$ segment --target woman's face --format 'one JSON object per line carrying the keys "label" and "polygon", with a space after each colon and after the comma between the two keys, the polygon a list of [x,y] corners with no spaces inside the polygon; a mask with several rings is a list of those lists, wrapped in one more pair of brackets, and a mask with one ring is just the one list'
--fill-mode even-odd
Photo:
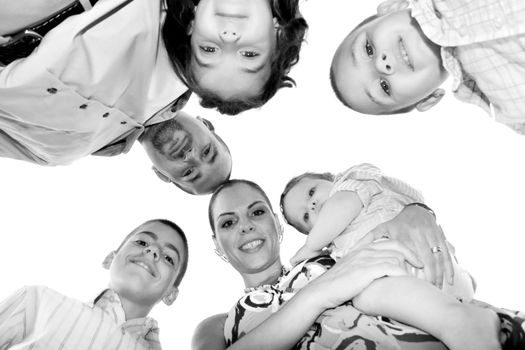
{"label": "woman's face", "polygon": [[240,183],[223,190],[217,197],[212,207],[212,217],[215,227],[215,242],[218,249],[227,256],[232,266],[241,273],[251,274],[264,271],[279,260],[280,252],[278,234],[279,224],[275,215],[270,208],[263,195],[258,191],[246,184]]}
{"label": "woman's face", "polygon": [[190,30],[192,51],[191,68],[198,85],[202,89],[215,93],[224,99],[241,99],[258,95],[269,76],[271,59],[275,48],[276,36],[276,31],[269,0],[201,0],[197,6],[194,21]]}

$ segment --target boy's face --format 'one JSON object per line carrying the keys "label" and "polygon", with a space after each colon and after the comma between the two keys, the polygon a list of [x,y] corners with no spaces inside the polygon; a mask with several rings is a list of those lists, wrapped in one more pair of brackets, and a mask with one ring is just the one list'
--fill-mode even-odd
{"label": "boy's face", "polygon": [[315,224],[320,211],[328,198],[332,185],[330,181],[322,179],[312,178],[303,178],[291,189],[285,197],[283,203],[283,209],[289,222],[304,233],[308,233]]}
{"label": "boy's face", "polygon": [[144,223],[132,232],[113,258],[110,268],[110,287],[117,292],[120,296],[146,306],[152,306],[175,289],[174,283],[180,271],[182,262],[187,258],[187,253],[182,239],[178,232],[160,222],[154,222]]}
{"label": "boy's face", "polygon": [[334,83],[345,103],[358,112],[369,114],[384,114],[413,105],[427,97],[443,83],[447,75],[442,66],[439,46],[432,43],[423,35],[419,26],[410,15],[410,10],[406,9],[385,14],[374,19],[351,32],[343,41],[338,48],[333,58],[332,67],[334,75]]}
{"label": "boy's face", "polygon": [[191,68],[199,86],[218,95],[224,99],[236,98],[241,99],[259,95],[269,76],[271,59],[276,46],[276,31],[269,0],[201,0],[197,7],[192,27],[191,44],[192,49]]}

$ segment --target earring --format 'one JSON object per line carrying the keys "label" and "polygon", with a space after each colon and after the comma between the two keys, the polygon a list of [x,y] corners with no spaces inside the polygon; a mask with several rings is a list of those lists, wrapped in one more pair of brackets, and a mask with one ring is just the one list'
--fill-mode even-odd
{"label": "earring", "polygon": [[222,253],[218,251],[220,250],[214,249],[214,250],[215,254],[217,254],[224,262],[229,263],[229,259]]}
{"label": "earring", "polygon": [[278,236],[278,239],[279,243],[282,243],[283,239],[283,234],[281,231]]}

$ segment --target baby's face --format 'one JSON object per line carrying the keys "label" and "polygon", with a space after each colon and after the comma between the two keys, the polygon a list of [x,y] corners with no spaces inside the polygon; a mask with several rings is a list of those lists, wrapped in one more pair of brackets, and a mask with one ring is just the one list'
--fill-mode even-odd
{"label": "baby's face", "polygon": [[322,179],[303,178],[291,189],[285,197],[283,203],[283,209],[290,223],[299,229],[302,233],[308,233],[315,224],[320,211],[325,202],[328,198],[332,185],[330,181]]}
{"label": "baby's face", "polygon": [[201,0],[197,7],[194,22],[192,28],[191,43],[192,51],[191,68],[200,88],[214,93],[225,99],[242,99],[260,94],[270,74],[271,61],[276,43],[276,30],[269,0],[230,0],[226,1],[216,0]]}
{"label": "baby's face", "polygon": [[432,43],[423,35],[419,26],[410,15],[410,10],[402,10],[380,16],[356,29],[345,38],[338,48],[333,58],[332,67],[334,75],[334,83],[344,101],[356,111],[368,114],[385,114],[414,104],[430,94],[443,83],[447,75],[441,64],[440,47]]}

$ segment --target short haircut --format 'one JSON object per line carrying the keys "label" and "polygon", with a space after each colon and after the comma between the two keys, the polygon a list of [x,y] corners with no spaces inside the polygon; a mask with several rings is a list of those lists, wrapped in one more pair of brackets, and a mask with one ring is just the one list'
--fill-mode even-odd
{"label": "short haircut", "polygon": [[299,61],[299,54],[308,26],[305,20],[299,12],[299,0],[269,0],[273,15],[277,20],[279,26],[276,33],[277,39],[275,52],[272,56],[271,69],[270,75],[259,95],[246,99],[233,99],[225,100],[210,92],[199,88],[195,78],[192,74],[191,65],[192,50],[191,45],[191,37],[187,34],[190,23],[194,20],[195,8],[200,0],[166,0],[167,6],[167,15],[162,30],[162,36],[173,67],[178,77],[199,96],[201,105],[206,108],[216,108],[220,113],[234,115],[246,110],[259,107],[266,103],[281,87],[291,87],[295,85],[294,80],[288,76],[291,67]]}
{"label": "short haircut", "polygon": [[177,233],[182,240],[185,253],[184,259],[182,259],[179,271],[176,279],[173,286],[178,287],[182,280],[186,272],[188,263],[189,255],[189,249],[187,239],[184,232],[178,225],[171,221],[166,219],[153,219],[145,222],[141,224],[134,229],[126,236],[119,246],[116,251],[118,252],[131,236],[135,234],[137,229],[142,226],[146,224],[157,222],[162,224],[168,227]]}
{"label": "short haircut", "polygon": [[307,172],[302,174],[291,179],[285,186],[280,198],[280,209],[284,219],[286,223],[287,223],[303,234],[308,234],[308,232],[305,232],[290,221],[286,214],[286,212],[284,209],[284,201],[286,196],[291,190],[294,187],[303,179],[320,179],[329,181],[333,182],[335,178],[334,174],[326,172],[327,173],[321,173]]}
{"label": "short haircut", "polygon": [[265,201],[269,205],[270,210],[274,211],[273,210],[271,203],[268,197],[264,191],[260,186],[253,182],[248,180],[240,179],[232,179],[223,183],[215,190],[210,199],[208,210],[208,215],[210,226],[213,232],[212,236],[215,237],[215,227],[213,217],[213,211],[212,213],[214,203],[220,193],[224,190],[239,184],[244,184],[254,189],[261,194]]}

